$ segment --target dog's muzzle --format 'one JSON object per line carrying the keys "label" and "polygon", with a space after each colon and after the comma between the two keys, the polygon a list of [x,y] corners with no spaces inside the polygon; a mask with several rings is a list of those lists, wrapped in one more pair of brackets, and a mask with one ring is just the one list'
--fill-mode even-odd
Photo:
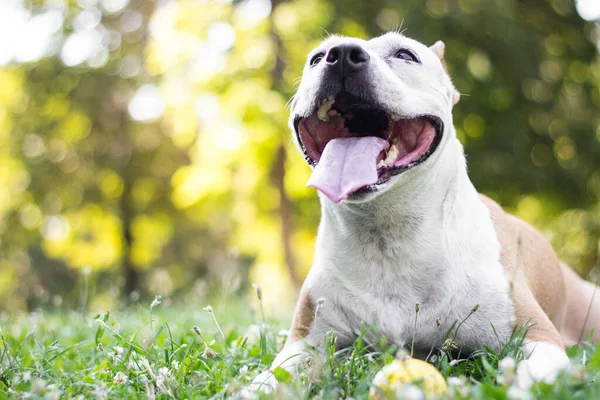
{"label": "dog's muzzle", "polygon": [[341,44],[332,47],[328,50],[324,60],[329,74],[338,75],[344,80],[345,77],[358,74],[365,70],[370,60],[370,56],[361,46],[354,44]]}
{"label": "dog's muzzle", "polygon": [[308,185],[315,187],[335,202],[341,201],[353,193],[363,190],[372,191],[393,177],[423,162],[435,151],[441,140],[443,129],[441,118],[429,115],[407,118],[394,114],[380,105],[369,85],[370,55],[359,44],[336,44],[324,54],[318,54],[311,60],[311,64],[324,63],[320,86],[328,88],[324,93],[320,91],[320,96],[327,95],[318,102],[318,106],[307,116],[297,116],[294,120],[295,133],[307,162],[315,168]]}

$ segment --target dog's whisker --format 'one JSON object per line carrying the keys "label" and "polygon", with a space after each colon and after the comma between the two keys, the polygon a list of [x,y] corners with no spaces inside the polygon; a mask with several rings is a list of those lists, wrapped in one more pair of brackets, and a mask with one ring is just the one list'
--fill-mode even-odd
{"label": "dog's whisker", "polygon": [[285,107],[286,110],[289,110],[293,101],[294,101],[296,94],[292,95],[290,99],[286,102]]}
{"label": "dog's whisker", "polygon": [[334,35],[332,35],[332,34],[328,32],[325,28],[321,27],[322,32],[323,30],[324,36],[323,34],[321,35],[322,39],[326,40],[328,38]]}

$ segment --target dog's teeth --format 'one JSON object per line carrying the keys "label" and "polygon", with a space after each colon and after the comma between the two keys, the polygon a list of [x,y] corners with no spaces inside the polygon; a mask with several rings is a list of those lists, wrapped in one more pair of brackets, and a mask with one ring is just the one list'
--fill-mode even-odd
{"label": "dog's teeth", "polygon": [[396,159],[399,153],[399,150],[396,143],[393,143],[391,147],[388,149],[387,156],[385,160],[385,164],[388,165],[392,165]]}
{"label": "dog's teeth", "polygon": [[317,112],[317,115],[320,120],[327,122],[330,119],[328,118],[334,114],[330,114],[330,110],[335,101],[334,97],[330,96],[322,103]]}
{"label": "dog's teeth", "polygon": [[387,154],[385,159],[380,161],[377,165],[377,168],[393,166],[393,164],[397,157],[399,153],[399,150],[397,146],[397,143],[393,143],[389,149],[388,148]]}
{"label": "dog's teeth", "polygon": [[402,118],[401,116],[396,114],[392,114],[392,120],[397,121],[401,120]]}

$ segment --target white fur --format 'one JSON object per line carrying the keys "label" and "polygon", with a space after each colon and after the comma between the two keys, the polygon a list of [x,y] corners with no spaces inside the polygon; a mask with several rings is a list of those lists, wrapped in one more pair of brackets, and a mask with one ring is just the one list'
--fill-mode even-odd
{"label": "white fur", "polygon": [[[451,114],[455,90],[436,53],[420,43],[397,34],[388,34],[369,41],[336,37],[326,40],[315,52],[328,48],[337,43],[350,41],[360,44],[371,56],[372,94],[389,113],[405,116],[435,115],[444,122],[443,138],[436,151],[425,162],[394,177],[376,192],[358,197],[353,196],[337,205],[321,194],[322,218],[317,237],[314,263],[304,284],[312,299],[325,298],[305,343],[321,348],[325,334],[336,332],[338,348],[351,344],[360,332],[363,323],[373,328],[366,339],[376,346],[382,337],[389,342],[411,347],[415,321],[415,304],[420,303],[414,346],[418,353],[426,354],[432,346],[440,346],[447,331],[467,318],[456,335],[458,345],[470,351],[486,345],[498,350],[509,338],[515,322],[514,310],[500,258],[500,247],[490,215],[468,177],[463,149],[456,137]],[[307,66],[298,92],[292,104],[292,117],[311,115],[317,105],[322,75],[321,69]],[[421,66],[395,60],[389,57],[400,46],[410,47],[421,59]],[[537,369],[537,362],[529,360],[530,368]],[[436,318],[441,319],[441,327],[436,326]],[[255,383],[266,377],[263,372]],[[477,304],[477,311],[468,316]]]}
{"label": "white fur", "polygon": [[[352,342],[359,332],[362,321],[374,327],[392,343],[411,345],[415,316],[415,304],[420,303],[415,346],[427,352],[432,344],[441,345],[445,334],[454,322],[460,323],[476,304],[480,308],[461,326],[456,339],[459,344],[473,350],[485,344],[497,347],[509,336],[514,324],[514,316],[502,267],[499,262],[500,247],[495,235],[489,214],[467,177],[463,160],[453,164],[454,155],[463,153],[458,148],[439,159],[439,171],[423,168],[421,176],[411,177],[400,185],[395,185],[367,204],[334,204],[321,196],[323,216],[318,236],[314,263],[309,275],[309,293],[316,298],[325,297],[327,306],[320,311],[314,328],[321,331],[335,330],[344,344]],[[460,147],[455,139],[447,146]],[[440,317],[442,324],[437,329],[435,319]],[[495,338],[491,324],[501,337]],[[378,338],[372,337],[372,343],[379,343]]]}
{"label": "white fur", "polygon": [[305,343],[302,341],[297,341],[287,346],[276,356],[270,369],[263,372],[255,378],[249,388],[251,392],[259,390],[265,393],[272,393],[276,388],[278,383],[272,372],[275,368],[282,368],[291,373],[292,374],[296,374],[299,368],[308,357],[308,353],[305,348]]}
{"label": "white fur", "polygon": [[527,359],[519,363],[517,370],[517,383],[520,388],[529,388],[536,381],[550,382],[554,381],[560,372],[568,368],[570,362],[568,357],[563,349],[552,343],[546,342],[528,341],[523,345],[522,349]]}

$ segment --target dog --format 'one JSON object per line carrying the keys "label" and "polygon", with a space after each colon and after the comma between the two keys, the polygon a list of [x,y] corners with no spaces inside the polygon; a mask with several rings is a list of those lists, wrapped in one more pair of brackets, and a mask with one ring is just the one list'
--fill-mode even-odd
{"label": "dog", "polygon": [[452,110],[460,97],[444,65],[444,43],[439,41],[429,47],[394,31],[369,40],[335,36],[329,37],[309,54],[299,88],[291,103],[290,127],[296,144],[313,171],[308,184],[318,189],[322,211],[313,264],[302,287],[287,342],[270,369],[256,376],[250,388],[271,393],[278,385],[272,370],[278,366],[295,375],[308,357],[310,347],[323,351],[325,335],[336,334],[336,348],[351,346],[364,325],[374,327],[364,339],[375,345],[382,338],[398,346],[413,346],[417,356],[443,344],[446,333],[462,323],[453,335],[464,354],[487,346],[499,350],[517,327],[530,324],[522,348],[525,359],[517,365],[517,384],[525,389],[537,381],[552,382],[570,363],[564,347],[588,338],[600,339],[600,305],[600,295],[593,284],[586,282],[560,261],[545,237],[525,222],[504,212],[498,204],[477,192],[468,176],[464,151],[453,126]]}

